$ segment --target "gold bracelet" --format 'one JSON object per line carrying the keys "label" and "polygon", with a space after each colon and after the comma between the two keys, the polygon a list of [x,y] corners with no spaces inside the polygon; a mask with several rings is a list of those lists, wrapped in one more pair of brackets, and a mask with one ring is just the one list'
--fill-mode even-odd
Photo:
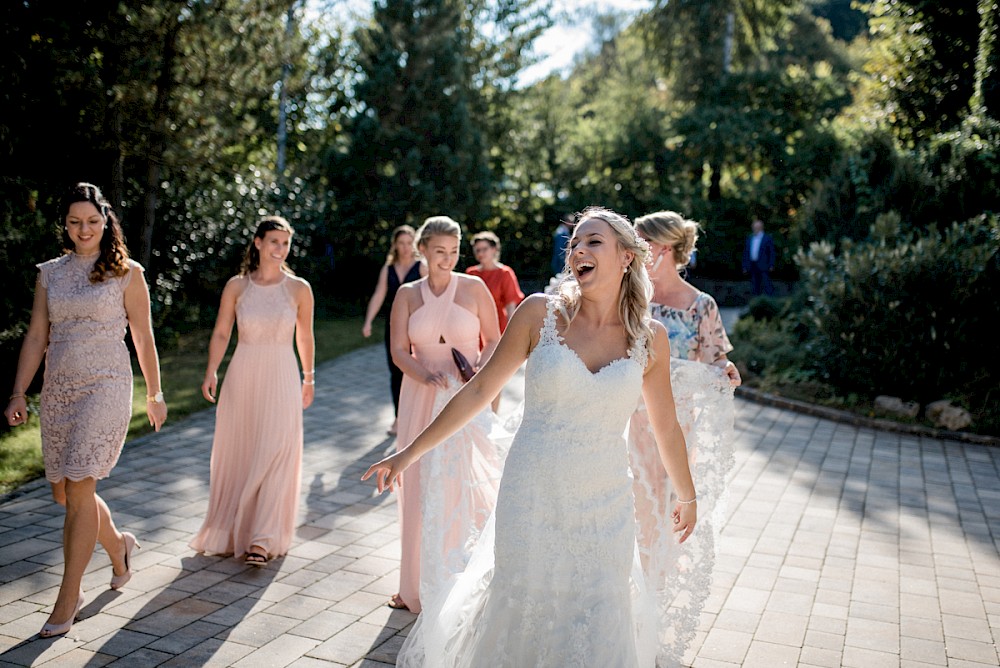
{"label": "gold bracelet", "polygon": [[10,401],[16,398],[26,398],[26,397],[25,393],[15,393],[10,396],[8,401]]}

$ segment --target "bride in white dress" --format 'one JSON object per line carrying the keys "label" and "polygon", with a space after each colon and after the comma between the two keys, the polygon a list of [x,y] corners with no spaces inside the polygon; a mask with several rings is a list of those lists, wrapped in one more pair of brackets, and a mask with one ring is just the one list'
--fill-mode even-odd
{"label": "bride in white dress", "polygon": [[647,581],[638,558],[631,478],[623,432],[640,395],[659,399],[646,402],[662,463],[677,494],[670,522],[679,541],[688,539],[696,523],[695,495],[683,437],[671,400],[669,340],[663,326],[649,319],[650,282],[645,267],[650,251],[625,218],[606,209],[590,208],[581,213],[566,261],[571,274],[558,296],[532,295],[518,308],[491,359],[408,447],[372,466],[362,479],[375,475],[379,492],[405,484],[405,469],[486,407],[526,358],[524,415],[507,457],[495,511],[474,550],[468,566],[427,603],[399,653],[397,666],[535,666],[654,667],[663,630],[657,628],[656,584]]}

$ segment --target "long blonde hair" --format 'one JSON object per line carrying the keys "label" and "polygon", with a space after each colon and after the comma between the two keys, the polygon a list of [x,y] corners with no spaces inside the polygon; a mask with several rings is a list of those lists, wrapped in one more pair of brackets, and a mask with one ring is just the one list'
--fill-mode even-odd
{"label": "long blonde hair", "polygon": [[[653,289],[646,267],[652,257],[648,244],[638,236],[633,226],[625,216],[603,207],[590,206],[583,210],[577,217],[578,225],[588,219],[594,218],[606,222],[612,230],[619,248],[634,255],[623,276],[618,296],[620,317],[626,332],[629,350],[639,341],[644,339],[647,350],[652,356],[652,345],[653,331],[650,325],[649,303],[652,297]],[[558,294],[561,298],[559,308],[568,325],[580,309],[580,288],[575,278],[571,274],[558,285]]]}
{"label": "long blonde hair", "polygon": [[396,243],[399,237],[405,234],[409,234],[415,241],[416,237],[416,233],[413,227],[407,224],[403,224],[393,229],[391,236],[391,245],[386,257],[385,266],[391,266],[397,261],[396,252]]}
{"label": "long blonde hair", "polygon": [[659,211],[642,216],[636,219],[635,228],[643,237],[652,242],[666,246],[671,249],[675,268],[680,269],[688,265],[692,253],[696,248],[696,243],[698,238],[699,226],[697,222],[683,218],[680,214],[672,211]]}

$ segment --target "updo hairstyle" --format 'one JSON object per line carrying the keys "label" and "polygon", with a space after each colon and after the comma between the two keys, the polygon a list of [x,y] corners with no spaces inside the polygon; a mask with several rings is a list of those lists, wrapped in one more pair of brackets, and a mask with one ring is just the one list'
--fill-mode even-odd
{"label": "updo hairstyle", "polygon": [[683,218],[680,214],[672,211],[661,211],[645,215],[636,219],[635,226],[638,232],[650,242],[660,244],[672,249],[674,263],[676,268],[680,269],[688,265],[692,252],[696,249],[699,227],[697,222]]}

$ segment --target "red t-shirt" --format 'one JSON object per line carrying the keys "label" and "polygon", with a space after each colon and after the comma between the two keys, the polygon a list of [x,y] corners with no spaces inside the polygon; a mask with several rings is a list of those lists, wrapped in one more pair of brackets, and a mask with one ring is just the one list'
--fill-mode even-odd
{"label": "red t-shirt", "polygon": [[507,315],[504,307],[511,302],[518,304],[526,297],[521,291],[515,274],[511,268],[505,265],[499,265],[496,269],[484,271],[477,265],[467,269],[466,273],[480,277],[485,283],[493,297],[496,305],[501,333],[505,330],[507,323]]}

